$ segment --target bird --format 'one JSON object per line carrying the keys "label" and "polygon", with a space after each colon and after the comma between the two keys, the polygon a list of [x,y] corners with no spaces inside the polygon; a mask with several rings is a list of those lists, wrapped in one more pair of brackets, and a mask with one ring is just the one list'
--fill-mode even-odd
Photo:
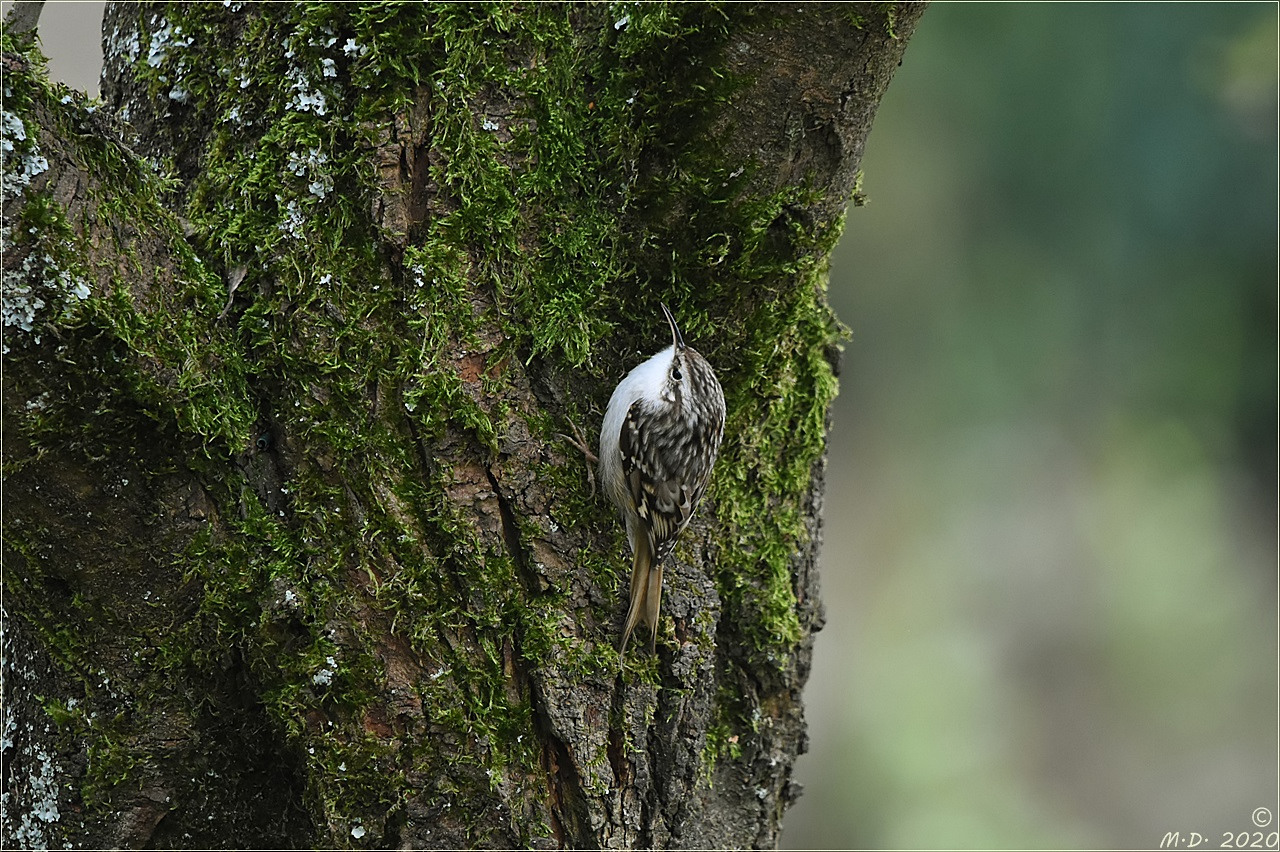
{"label": "bird", "polygon": [[723,439],[726,411],[723,390],[708,360],[686,343],[669,307],[660,303],[672,335],[671,344],[631,370],[613,390],[601,425],[597,474],[605,493],[622,517],[633,556],[629,604],[619,652],[623,661],[633,632],[642,623],[650,628],[650,652],[655,650],[662,586],[663,563],[695,511],[705,491]]}

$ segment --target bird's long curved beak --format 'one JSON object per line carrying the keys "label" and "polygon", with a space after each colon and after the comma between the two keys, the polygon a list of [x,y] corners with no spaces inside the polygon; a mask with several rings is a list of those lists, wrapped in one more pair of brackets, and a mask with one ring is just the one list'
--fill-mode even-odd
{"label": "bird's long curved beak", "polygon": [[673,346],[681,350],[687,347],[672,313],[666,305],[660,302],[661,307],[671,328],[673,336]]}

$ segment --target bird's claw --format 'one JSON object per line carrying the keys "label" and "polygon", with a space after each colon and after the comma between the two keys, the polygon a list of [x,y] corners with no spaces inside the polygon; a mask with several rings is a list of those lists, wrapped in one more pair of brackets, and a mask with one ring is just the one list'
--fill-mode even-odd
{"label": "bird's claw", "polygon": [[597,456],[589,447],[580,429],[574,421],[569,420],[569,425],[573,432],[573,436],[562,433],[556,433],[559,437],[580,451],[589,463],[587,470],[592,499],[596,492],[596,486],[594,470],[594,466],[598,464],[599,460]]}

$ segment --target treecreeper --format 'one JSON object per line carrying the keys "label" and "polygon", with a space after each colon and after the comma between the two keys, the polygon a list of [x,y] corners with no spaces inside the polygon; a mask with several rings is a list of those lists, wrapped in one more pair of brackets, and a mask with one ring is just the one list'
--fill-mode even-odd
{"label": "treecreeper", "polygon": [[655,647],[662,589],[663,564],[693,515],[704,493],[723,438],[726,410],[722,388],[707,360],[685,342],[671,310],[661,304],[672,334],[672,344],[632,369],[613,391],[602,424],[599,442],[598,474],[606,494],[622,516],[633,556],[629,606],[619,650],[623,657],[632,634],[641,622],[649,627],[651,652]]}

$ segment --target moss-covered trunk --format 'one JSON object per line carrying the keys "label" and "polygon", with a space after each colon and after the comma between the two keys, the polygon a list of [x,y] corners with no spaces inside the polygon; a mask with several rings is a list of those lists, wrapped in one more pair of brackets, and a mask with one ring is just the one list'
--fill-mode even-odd
{"label": "moss-covered trunk", "polygon": [[[872,117],[922,8],[887,5],[115,4],[105,21],[104,106],[49,85],[38,54],[12,33],[4,41],[4,820],[6,846],[772,846],[795,790],[790,768],[806,744],[800,696],[820,615],[816,575],[826,423],[840,330],[824,299],[824,278]],[[630,562],[622,527],[590,484],[584,459],[555,435],[575,424],[594,435],[613,384],[643,357],[665,345],[661,299],[717,370],[728,398],[727,440],[707,498],[669,566],[656,656],[635,652],[620,671],[617,648]]]}

